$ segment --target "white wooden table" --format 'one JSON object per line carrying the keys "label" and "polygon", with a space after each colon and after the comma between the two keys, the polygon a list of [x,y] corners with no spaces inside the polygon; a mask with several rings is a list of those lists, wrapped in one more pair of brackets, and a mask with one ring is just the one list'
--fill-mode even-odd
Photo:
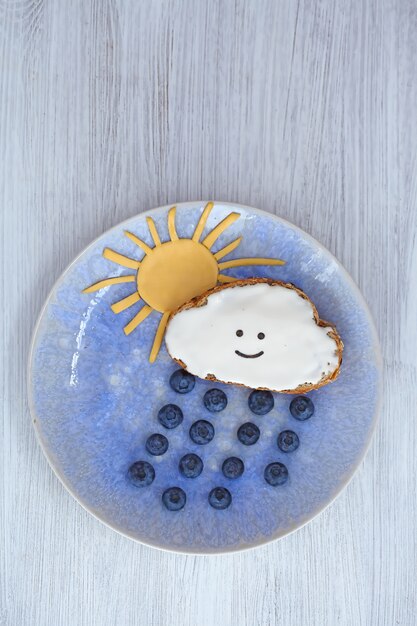
{"label": "white wooden table", "polygon": [[[417,409],[416,405],[417,273],[417,10],[414,0],[304,1],[244,0],[0,0],[0,100],[3,324],[0,338],[4,367],[1,379],[2,419],[0,625],[15,626],[166,626],[255,626],[415,625],[416,621]],[[26,360],[34,321],[51,286],[73,257],[98,234],[135,213],[166,203],[200,198],[236,201],[274,212],[305,228],[337,256],[359,284],[373,312],[382,343],[385,362],[385,390],[381,422],[371,448],[356,477],[334,504],[307,526],[283,540],[254,551],[222,557],[198,557],[161,553],[123,538],[88,515],[59,484],[39,449],[29,418],[26,394]]]}

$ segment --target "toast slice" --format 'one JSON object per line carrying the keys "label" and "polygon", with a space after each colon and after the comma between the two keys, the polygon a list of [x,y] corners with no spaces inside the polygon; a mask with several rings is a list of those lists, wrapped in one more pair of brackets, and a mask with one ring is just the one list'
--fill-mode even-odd
{"label": "toast slice", "polygon": [[[342,340],[333,324],[320,319],[316,306],[304,292],[291,283],[261,278],[250,278],[218,286],[187,302],[171,315],[166,332],[166,346],[170,355],[181,367],[204,379],[256,389],[264,389],[289,394],[302,394],[321,387],[335,380],[340,372],[344,347]],[[278,352],[281,356],[273,362],[273,350],[260,351],[254,354],[246,354],[234,349],[236,355],[246,357],[239,360],[228,346],[233,333],[233,343],[237,345],[235,334],[239,337],[245,333],[241,330],[231,333],[231,324],[237,327],[245,322],[238,321],[241,315],[250,326],[255,319],[257,324],[273,324],[272,333],[267,334],[267,339],[279,332]],[[313,363],[316,373],[314,380],[300,380],[296,386],[293,382],[281,388],[272,381],[274,368],[282,371],[281,380],[296,380],[297,367],[292,355],[298,351],[285,352],[285,332],[288,327],[289,343],[301,346],[300,371],[302,376],[305,359],[315,360],[308,352],[304,352],[303,344],[296,331],[298,317],[303,319],[299,332],[306,334],[306,345],[319,346],[318,353],[325,347],[326,361],[321,375],[317,375],[318,363]],[[291,296],[281,290],[275,293],[263,288],[255,290],[257,294],[261,294],[260,301],[265,303],[273,297],[276,307],[267,314],[267,307],[260,304],[258,308],[248,291],[231,293],[237,289],[256,285],[264,285],[268,287],[279,287],[292,292]],[[245,335],[252,346],[263,347],[254,337],[254,331]],[[228,329],[223,338],[217,336],[219,326],[221,331],[222,324],[226,324]],[[203,362],[205,357],[197,352],[199,342],[207,354],[207,362]],[[210,358],[216,341],[219,347],[216,359]],[[227,302],[240,301],[235,307],[236,316],[232,307],[227,308]],[[264,339],[266,334],[260,331],[257,338]],[[295,373],[291,376],[286,373],[292,367]],[[302,299],[304,304],[300,303],[292,294]],[[262,385],[263,375],[269,382]],[[209,305],[202,315],[198,312]],[[208,310],[215,301],[213,311]],[[261,358],[266,352],[268,356],[262,360]],[[230,372],[230,376],[223,375],[226,371]],[[320,334],[317,328],[324,329]],[[312,328],[308,319],[316,328]],[[208,365],[211,371],[205,371]]]}

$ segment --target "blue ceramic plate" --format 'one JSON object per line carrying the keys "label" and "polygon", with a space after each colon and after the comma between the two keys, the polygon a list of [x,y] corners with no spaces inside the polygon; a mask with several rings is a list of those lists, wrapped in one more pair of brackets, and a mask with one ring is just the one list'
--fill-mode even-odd
{"label": "blue ceramic plate", "polygon": [[[258,276],[292,282],[308,294],[317,307],[321,318],[335,323],[346,347],[340,377],[333,383],[308,394],[314,406],[314,414],[305,421],[294,418],[289,408],[293,396],[273,393],[273,408],[263,415],[254,414],[248,403],[250,390],[196,379],[191,392],[179,394],[170,384],[171,375],[178,369],[163,346],[153,365],[148,358],[161,315],[153,312],[128,336],[122,331],[143,305],[138,301],[116,315],[109,306],[135,292],[136,283],[116,283],[93,293],[81,293],[84,288],[107,277],[131,275],[136,272],[102,257],[106,246],[130,258],[140,260],[144,254],[123,232],[129,230],[151,247],[155,245],[145,218],[151,215],[162,242],[169,240],[168,206],[134,217],[99,237],[70,266],[55,285],[42,312],[35,332],[30,359],[30,404],[34,425],[43,449],[54,471],[71,493],[87,510],[116,530],[143,543],[168,550],[197,553],[224,552],[250,548],[280,537],[303,525],[329,504],[348,482],[367,449],[376,421],[380,383],[380,358],[378,342],[370,315],[359,290],[335,258],[315,240],[293,225],[270,214],[240,205],[216,203],[201,234],[203,238],[233,211],[241,215],[213,244],[213,253],[241,236],[243,241],[225,260],[246,257],[278,257],[287,261],[284,266],[252,266],[228,268],[223,273],[240,278]],[[197,202],[177,205],[176,230],[180,238],[192,238],[205,204]],[[203,446],[191,440],[189,430],[197,419],[211,422],[215,437]],[[196,454],[204,464],[200,476],[189,479],[179,471],[180,458],[189,453]],[[169,403],[180,407],[184,420],[174,428],[166,429],[158,419],[159,410]],[[225,392],[228,406],[214,413],[204,406],[205,393],[214,387]],[[258,427],[261,435],[255,445],[244,445],[237,437],[238,428],[249,421]],[[272,486],[265,480],[265,468],[273,462],[286,465],[285,483]],[[154,432],[165,435],[169,449],[158,457],[146,451],[146,441]],[[209,504],[209,494],[218,487],[226,488],[232,501],[227,508],[218,510]],[[245,470],[239,478],[226,478],[222,471],[223,462],[232,456],[241,459]],[[278,448],[278,436],[287,429],[298,435],[299,447],[289,453]],[[171,508],[186,504],[178,511],[167,510],[162,494],[172,487],[181,488],[171,499]],[[129,476],[129,468],[139,460],[150,464],[137,466],[136,483],[152,483],[138,488]],[[225,491],[215,493],[224,505],[230,499]]]}

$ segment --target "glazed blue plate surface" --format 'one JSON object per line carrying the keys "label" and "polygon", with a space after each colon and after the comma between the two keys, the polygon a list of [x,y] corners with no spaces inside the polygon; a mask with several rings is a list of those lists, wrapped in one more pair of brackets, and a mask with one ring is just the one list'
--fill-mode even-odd
{"label": "glazed blue plate surface", "polygon": [[[220,236],[214,247],[214,252],[242,235],[242,244],[225,259],[258,256],[285,259],[285,266],[233,268],[226,273],[239,278],[258,276],[292,282],[308,294],[317,307],[320,317],[335,324],[345,345],[341,374],[335,382],[308,394],[316,408],[310,420],[298,421],[288,410],[293,396],[274,393],[274,407],[264,415],[255,415],[247,404],[251,390],[197,379],[192,392],[178,395],[168,383],[177,367],[163,346],[155,363],[150,365],[148,358],[160,317],[154,312],[128,337],[122,330],[141,305],[115,315],[109,305],[132,293],[132,284],[109,286],[95,293],[83,294],[82,289],[105,277],[130,273],[102,257],[103,248],[110,247],[130,257],[140,258],[140,251],[123,235],[126,228],[153,246],[145,217],[151,214],[163,242],[168,240],[167,207],[141,214],[115,227],[91,244],[69,267],[52,290],[36,328],[30,360],[30,404],[35,429],[50,464],[69,491],[90,512],[116,530],[143,543],[169,550],[198,553],[226,552],[253,547],[282,536],[307,522],[333,500],[347,483],[366,452],[376,421],[380,382],[380,359],[378,342],[366,304],[356,286],[333,256],[306,233],[273,215],[239,205],[216,203],[204,230],[206,234],[233,210],[242,216]],[[176,227],[179,237],[191,237],[205,204],[197,202],[177,205]],[[138,489],[128,478],[128,468],[139,459],[151,463],[156,475],[151,485]],[[168,430],[158,422],[158,411],[169,402],[180,406],[184,417],[181,425]],[[189,437],[190,426],[198,419],[210,421],[216,434],[206,446],[195,443]],[[199,477],[188,478],[179,473],[178,462],[185,453],[196,453],[205,465]],[[164,490],[176,486],[186,492],[186,505],[179,511],[168,511],[161,500]],[[272,462],[284,463],[289,473],[286,483],[273,487],[264,480],[264,469]],[[225,391],[228,406],[215,414],[204,406],[204,394],[214,387]],[[227,488],[233,499],[228,509],[218,510],[209,505],[208,494],[218,485]],[[261,436],[253,446],[242,445],[236,434],[240,426],[248,421],[257,425]],[[166,435],[169,445],[165,455],[151,456],[144,445],[153,432]],[[237,479],[226,478],[221,471],[224,459],[234,456],[242,460],[246,471]],[[297,433],[300,446],[291,452],[281,451],[276,440],[284,429]]]}

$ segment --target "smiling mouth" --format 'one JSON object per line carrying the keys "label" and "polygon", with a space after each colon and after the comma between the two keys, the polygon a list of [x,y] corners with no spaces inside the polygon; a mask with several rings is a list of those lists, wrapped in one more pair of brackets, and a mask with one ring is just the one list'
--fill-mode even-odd
{"label": "smiling mouth", "polygon": [[257,358],[263,355],[264,353],[264,351],[260,351],[259,353],[253,354],[247,354],[243,353],[238,350],[235,350],[235,352],[238,356],[251,359]]}

